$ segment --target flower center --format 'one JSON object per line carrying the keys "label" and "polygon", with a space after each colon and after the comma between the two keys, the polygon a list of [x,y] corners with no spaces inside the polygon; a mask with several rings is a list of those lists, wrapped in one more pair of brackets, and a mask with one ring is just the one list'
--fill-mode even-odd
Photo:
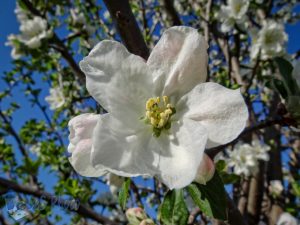
{"label": "flower center", "polygon": [[265,44],[273,44],[274,40],[275,36],[276,37],[273,32],[267,32],[265,36]]}
{"label": "flower center", "polygon": [[153,135],[157,137],[159,137],[161,133],[161,131],[165,129],[166,130],[170,129],[171,125],[171,123],[170,119],[172,115],[176,113],[176,111],[174,107],[169,103],[169,99],[168,96],[162,96],[162,102],[160,97],[152,98],[148,99],[146,103],[146,111],[145,122],[153,127]]}

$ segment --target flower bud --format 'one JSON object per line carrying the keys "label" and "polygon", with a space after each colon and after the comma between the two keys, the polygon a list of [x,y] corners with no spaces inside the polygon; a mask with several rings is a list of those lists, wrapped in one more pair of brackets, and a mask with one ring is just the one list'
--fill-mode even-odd
{"label": "flower bud", "polygon": [[130,225],[139,225],[142,221],[147,219],[147,215],[146,214],[142,208],[129,208],[126,212],[126,216],[128,220]]}
{"label": "flower bud", "polygon": [[194,180],[196,182],[200,184],[205,184],[213,177],[215,170],[214,162],[212,161],[208,155],[204,153],[202,160],[198,168],[197,174]]}

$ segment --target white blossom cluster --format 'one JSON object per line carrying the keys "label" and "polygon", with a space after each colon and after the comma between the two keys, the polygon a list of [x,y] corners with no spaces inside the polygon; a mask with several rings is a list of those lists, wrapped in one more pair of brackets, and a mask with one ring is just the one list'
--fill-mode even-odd
{"label": "white blossom cluster", "polygon": [[22,56],[22,52],[20,44],[24,44],[27,47],[31,49],[35,49],[40,47],[43,39],[50,38],[53,34],[52,30],[48,28],[47,21],[39,16],[30,17],[17,5],[15,12],[18,20],[20,24],[20,34],[16,35],[12,34],[8,36],[8,41],[5,45],[13,47],[11,54],[13,59],[17,59]]}
{"label": "white blossom cluster", "polygon": [[[250,0],[229,0],[226,5],[222,5],[220,11],[216,13],[217,17],[221,22],[221,32],[228,32],[234,30],[235,26],[242,30],[249,29],[251,38],[251,50],[250,54],[252,59],[256,59],[260,55],[261,59],[265,60],[271,58],[278,56],[283,56],[285,53],[285,45],[288,39],[288,36],[284,30],[284,26],[281,21],[275,21],[270,19],[261,21],[261,28],[257,28],[258,24],[251,26],[252,22],[248,19],[247,14],[249,8]],[[259,4],[262,2],[258,2]]]}
{"label": "white blossom cluster", "polygon": [[65,98],[62,91],[60,87],[56,87],[54,88],[50,88],[50,95],[46,97],[45,98],[45,99],[48,103],[50,105],[50,109],[54,110],[59,108],[63,106],[65,102]]}
{"label": "white blossom cluster", "polygon": [[270,150],[270,147],[266,145],[261,144],[260,142],[256,140],[257,141],[253,141],[251,145],[246,143],[242,143],[237,145],[236,146],[233,150],[228,153],[229,157],[224,159],[227,163],[228,167],[232,167],[234,175],[235,174],[240,175],[250,176],[256,173],[258,169],[258,164],[259,160],[268,161],[269,159],[268,151]]}
{"label": "white blossom cluster", "polygon": [[283,24],[275,22],[276,21],[265,21],[262,28],[258,31],[259,30],[254,30],[252,33],[252,39],[251,58],[255,59],[256,58],[258,57],[259,53],[261,54],[261,58],[264,60],[270,58],[283,55],[285,52],[285,43],[287,42],[288,38],[287,34],[285,33]]}
{"label": "white blossom cluster", "polygon": [[228,32],[232,29],[234,28],[235,24],[238,25],[242,25],[246,20],[246,13],[248,9],[249,5],[249,0],[229,0],[227,5],[223,5],[221,6],[221,10],[218,16],[223,22],[221,26],[221,30],[224,32]]}
{"label": "white blossom cluster", "polygon": [[269,187],[269,191],[271,194],[272,195],[275,197],[276,197],[280,196],[284,189],[283,185],[282,184],[281,180],[271,180],[270,183]]}

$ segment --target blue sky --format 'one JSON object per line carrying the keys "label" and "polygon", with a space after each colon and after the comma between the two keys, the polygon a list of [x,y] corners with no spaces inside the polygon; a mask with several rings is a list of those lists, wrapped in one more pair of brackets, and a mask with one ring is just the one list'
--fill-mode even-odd
{"label": "blue sky", "polygon": [[[19,25],[17,21],[14,13],[15,5],[15,1],[11,0],[1,0],[0,15],[1,16],[0,23],[0,53],[1,57],[0,66],[0,72],[2,77],[4,71],[9,71],[12,67],[11,62],[12,60],[10,56],[11,48],[4,45],[6,41],[9,34],[13,33],[17,34],[19,29]],[[27,116],[28,115],[32,115],[37,118],[43,118],[41,114],[36,109],[32,109],[28,101],[24,99],[24,93],[16,91],[13,97],[18,102],[25,102],[25,104],[22,104],[22,108],[15,116],[14,125],[17,129],[29,118],[23,116],[25,112]],[[300,46],[299,42],[300,38],[300,23],[293,25],[287,25],[286,30],[289,36],[289,40],[288,44],[287,49],[289,53],[293,53],[298,50]],[[42,171],[39,177],[44,184],[46,180],[47,183],[46,189],[51,193],[51,187],[55,184],[56,180],[55,178],[48,174],[48,171]],[[4,82],[0,81],[0,91],[4,89],[3,83]],[[43,96],[48,95],[48,90],[43,90]],[[298,7],[297,11],[300,11],[300,7]],[[51,177],[51,179],[48,178]]]}

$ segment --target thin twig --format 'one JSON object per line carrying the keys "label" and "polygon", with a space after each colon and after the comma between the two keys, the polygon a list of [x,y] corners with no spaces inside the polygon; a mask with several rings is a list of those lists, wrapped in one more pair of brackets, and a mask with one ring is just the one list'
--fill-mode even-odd
{"label": "thin twig", "polygon": [[[60,206],[70,206],[74,205],[74,201],[64,200],[60,199],[60,201],[53,201],[54,196],[47,192],[24,185],[21,185],[17,183],[7,179],[0,177],[0,185],[6,187],[15,191],[16,192],[26,194],[40,198],[46,201],[51,204],[54,204]],[[94,211],[91,209],[80,203],[79,202],[78,208],[77,210],[76,207],[68,207],[68,210],[75,212],[83,216],[94,220],[100,223],[106,224],[109,225],[116,225],[118,224],[114,222],[103,216],[99,215]]]}

